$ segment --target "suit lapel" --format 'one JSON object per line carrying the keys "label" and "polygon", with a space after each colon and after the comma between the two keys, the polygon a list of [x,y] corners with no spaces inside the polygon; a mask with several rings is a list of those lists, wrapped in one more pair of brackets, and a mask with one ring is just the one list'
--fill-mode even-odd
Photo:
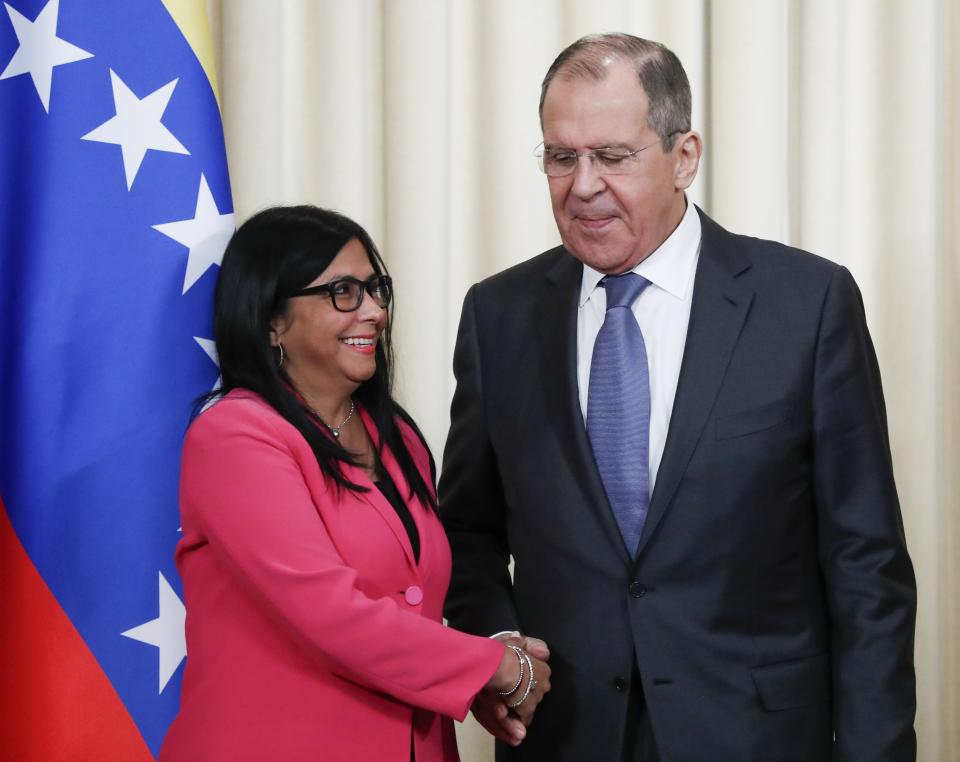
{"label": "suit lapel", "polygon": [[649,542],[672,499],[701,435],[721,385],[734,348],[753,299],[753,292],[737,280],[737,276],[750,267],[750,262],[736,249],[734,237],[700,212],[703,233],[685,349],[666,443],[648,515],[635,557],[639,557]]}
{"label": "suit lapel", "polygon": [[537,322],[539,337],[537,345],[541,353],[539,367],[544,370],[543,391],[547,414],[556,425],[558,441],[574,479],[578,482],[589,505],[603,525],[612,545],[626,562],[629,558],[603,487],[584,425],[579,400],[577,373],[577,318],[582,269],[581,263],[560,247],[558,260],[548,272],[541,299]]}
{"label": "suit lapel", "polygon": [[[370,487],[367,493],[357,493],[357,497],[371,505],[379,514],[392,531],[402,548],[409,565],[413,570],[417,570],[418,566],[408,534],[396,511],[381,491],[360,468],[344,465],[344,474],[354,483]],[[409,492],[409,487],[392,452],[385,448],[382,457],[383,464],[393,481],[401,497],[406,498]],[[363,408],[359,408],[360,417],[375,447],[379,446],[379,435],[371,418]],[[420,557],[420,567],[425,559],[426,544],[421,523],[417,519],[417,511],[411,506],[411,513],[421,538]]]}

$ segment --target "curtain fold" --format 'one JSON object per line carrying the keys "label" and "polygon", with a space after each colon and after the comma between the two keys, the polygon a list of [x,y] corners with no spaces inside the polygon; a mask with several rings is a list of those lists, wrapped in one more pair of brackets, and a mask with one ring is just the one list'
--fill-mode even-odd
{"label": "curtain fold", "polygon": [[[920,602],[916,655],[919,697],[918,728],[921,760],[960,759],[960,619],[954,603],[960,598],[960,244],[957,222],[960,180],[960,55],[960,12],[951,0],[676,0],[534,0],[520,4],[503,0],[284,0],[209,0],[218,53],[223,113],[238,220],[269,204],[307,202],[338,208],[367,226],[397,281],[398,392],[440,456],[453,386],[451,359],[461,301],[471,283],[559,243],[544,182],[532,153],[540,138],[537,108],[541,78],[562,47],[584,33],[619,30],[662,41],[676,52],[686,67],[694,93],[694,127],[704,135],[705,155],[690,198],[732,231],[781,240],[845,264],[860,284],[884,379],[893,454],[908,540],[918,575]],[[471,720],[459,729],[465,762],[489,758],[490,742]]]}

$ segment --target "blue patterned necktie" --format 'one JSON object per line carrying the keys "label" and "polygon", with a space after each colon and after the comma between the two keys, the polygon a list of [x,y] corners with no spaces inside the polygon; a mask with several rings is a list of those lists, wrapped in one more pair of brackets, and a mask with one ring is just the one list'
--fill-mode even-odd
{"label": "blue patterned necktie", "polygon": [[588,386],[587,431],[601,479],[627,549],[631,556],[636,550],[648,510],[649,498],[649,440],[650,406],[649,373],[644,338],[630,307],[650,282],[635,273],[629,272],[619,276],[607,276],[603,281],[607,300],[606,315],[594,345]]}

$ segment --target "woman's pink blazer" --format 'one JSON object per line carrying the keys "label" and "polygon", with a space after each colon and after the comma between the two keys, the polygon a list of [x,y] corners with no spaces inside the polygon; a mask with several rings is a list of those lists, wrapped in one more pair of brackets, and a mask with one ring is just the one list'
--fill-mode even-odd
{"label": "woman's pink blazer", "polygon": [[[494,673],[504,653],[501,643],[445,628],[440,617],[451,570],[451,553],[438,517],[414,499],[409,507],[420,533],[420,561],[416,564],[405,529],[393,508],[360,469],[346,468],[347,478],[372,488],[364,495],[337,489],[324,478],[304,438],[257,395],[236,390],[198,417],[188,431],[183,452],[180,495],[183,536],[175,553],[184,588],[188,655],[183,682],[181,707],[161,750],[160,760],[297,760],[409,762],[412,737],[417,762],[458,759],[452,720],[464,718],[475,695]],[[419,469],[429,482],[429,457],[416,435],[401,422],[401,431]],[[408,487],[391,453],[386,452],[385,465],[403,496]],[[361,420],[375,438],[369,417],[361,410]]]}

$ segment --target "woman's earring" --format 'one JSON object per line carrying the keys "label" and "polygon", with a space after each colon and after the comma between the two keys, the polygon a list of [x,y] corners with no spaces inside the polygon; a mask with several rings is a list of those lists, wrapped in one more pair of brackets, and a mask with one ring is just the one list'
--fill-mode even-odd
{"label": "woman's earring", "polygon": [[279,350],[279,359],[277,365],[278,369],[282,367],[284,360],[284,351],[282,343],[278,342],[277,346]]}

